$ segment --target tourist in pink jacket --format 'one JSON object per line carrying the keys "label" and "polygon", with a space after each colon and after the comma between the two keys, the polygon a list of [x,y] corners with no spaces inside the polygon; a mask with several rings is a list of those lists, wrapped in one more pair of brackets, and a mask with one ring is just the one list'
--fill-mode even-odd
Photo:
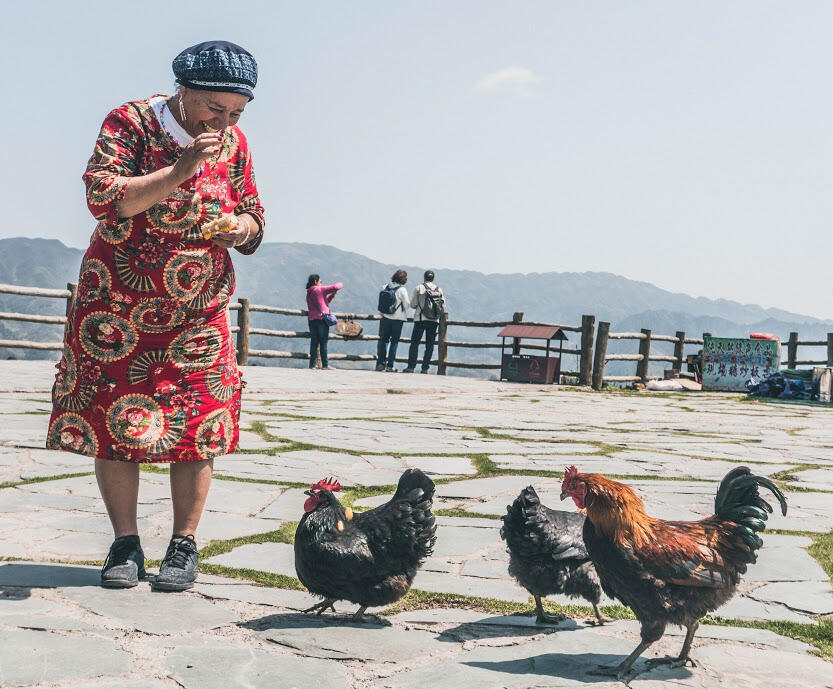
{"label": "tourist in pink jacket", "polygon": [[315,369],[320,347],[321,368],[325,370],[329,368],[328,364],[327,347],[329,331],[329,324],[324,320],[325,314],[330,314],[329,304],[343,285],[341,281],[329,286],[322,285],[318,274],[312,274],[308,276],[306,298],[308,310],[309,331],[311,336],[310,344],[309,369]]}

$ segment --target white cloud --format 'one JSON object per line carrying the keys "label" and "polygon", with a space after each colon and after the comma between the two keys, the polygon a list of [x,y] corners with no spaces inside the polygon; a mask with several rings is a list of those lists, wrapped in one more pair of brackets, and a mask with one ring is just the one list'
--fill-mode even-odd
{"label": "white cloud", "polygon": [[508,67],[487,75],[479,80],[473,87],[474,91],[480,93],[497,93],[506,92],[518,96],[531,96],[536,85],[541,82],[542,78],[529,69],[522,67]]}

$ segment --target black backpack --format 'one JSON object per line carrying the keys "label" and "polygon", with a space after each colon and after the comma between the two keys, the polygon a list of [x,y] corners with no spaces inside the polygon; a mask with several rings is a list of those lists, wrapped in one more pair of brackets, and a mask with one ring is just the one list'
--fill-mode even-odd
{"label": "black backpack", "polygon": [[400,286],[392,286],[388,285],[380,291],[378,299],[378,310],[380,313],[390,315],[395,313],[398,308],[396,293]]}
{"label": "black backpack", "polygon": [[440,289],[436,287],[432,288],[425,284],[424,301],[422,312],[423,317],[432,320],[439,320],[445,311],[444,298]]}

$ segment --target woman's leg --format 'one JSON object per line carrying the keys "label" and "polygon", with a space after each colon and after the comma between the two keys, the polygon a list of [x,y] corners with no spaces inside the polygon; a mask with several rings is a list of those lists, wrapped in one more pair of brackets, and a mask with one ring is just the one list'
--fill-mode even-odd
{"label": "woman's leg", "polygon": [[213,459],[192,462],[172,463],[170,467],[170,481],[174,515],[173,534],[185,536],[195,535],[206,500],[211,482],[213,467]]}
{"label": "woman's leg", "polygon": [[320,333],[319,337],[321,362],[322,368],[328,368],[328,351],[327,351],[329,332],[329,328],[323,320],[320,323]]}
{"label": "woman's leg", "polygon": [[384,367],[386,359],[386,351],[387,345],[390,335],[389,324],[391,319],[382,318],[380,320],[379,333],[379,339],[377,347],[377,367]]}
{"label": "woman's leg", "polygon": [[315,368],[317,360],[319,342],[318,341],[318,331],[316,327],[316,321],[312,320],[308,320],[310,335],[309,368]]}
{"label": "woman's leg", "polygon": [[391,335],[390,346],[388,354],[387,363],[387,368],[394,368],[396,363],[396,355],[399,342],[404,321],[400,320],[391,320]]}
{"label": "woman's leg", "polygon": [[95,459],[95,472],[99,488],[113,528],[115,538],[133,535],[138,535],[137,518],[137,505],[139,482],[139,464],[132,462]]}

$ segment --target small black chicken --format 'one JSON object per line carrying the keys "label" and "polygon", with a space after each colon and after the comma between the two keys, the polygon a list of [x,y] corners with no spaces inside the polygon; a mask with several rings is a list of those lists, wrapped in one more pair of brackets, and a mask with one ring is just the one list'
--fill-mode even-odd
{"label": "small black chicken", "polygon": [[431,553],[436,539],[436,526],[431,511],[435,485],[420,469],[408,469],[401,476],[395,493],[390,501],[374,509],[354,514],[350,508],[345,508],[334,495],[342,487],[332,479],[325,479],[311,486],[304,507],[304,514],[296,530],[294,545],[296,571],[299,579],[311,593],[324,597],[323,601],[305,611],[320,614],[338,600],[348,600],[360,606],[353,618],[360,622],[367,607],[387,605],[398,600],[408,592],[418,569]]}
{"label": "small black chicken", "polygon": [[542,505],[533,487],[529,486],[521,492],[502,518],[501,537],[507,542],[510,559],[508,571],[535,599],[538,623],[557,623],[565,619],[563,615],[545,615],[540,597],[560,593],[574,597],[580,596],[591,602],[599,625],[607,621],[602,615],[598,606],[601,596],[601,584],[584,544],[582,533],[585,518],[581,514],[554,510]]}

